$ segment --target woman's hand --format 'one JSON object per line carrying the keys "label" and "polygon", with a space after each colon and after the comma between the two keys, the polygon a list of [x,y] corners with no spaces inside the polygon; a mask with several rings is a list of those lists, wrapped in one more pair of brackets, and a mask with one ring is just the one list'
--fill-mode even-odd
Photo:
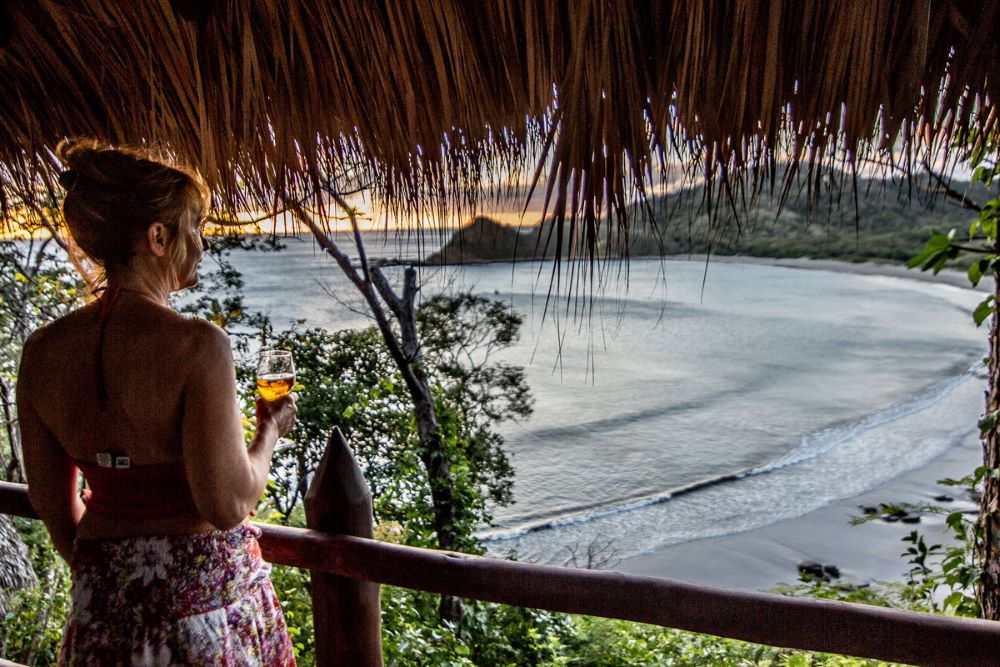
{"label": "woman's hand", "polygon": [[297,411],[296,402],[298,397],[297,393],[292,393],[272,401],[268,401],[258,396],[256,402],[256,416],[258,430],[268,422],[273,423],[280,438],[287,435],[295,426]]}

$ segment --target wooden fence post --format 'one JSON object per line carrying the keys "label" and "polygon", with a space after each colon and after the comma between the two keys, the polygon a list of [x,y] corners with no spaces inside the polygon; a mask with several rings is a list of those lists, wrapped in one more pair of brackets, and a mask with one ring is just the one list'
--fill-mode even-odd
{"label": "wooden fence post", "polygon": [[[382,667],[380,588],[379,584],[311,571],[311,590],[315,637],[316,664],[322,667]],[[326,532],[368,538],[373,538],[373,511],[371,491],[341,431],[335,428],[305,497],[305,508],[308,528]]]}

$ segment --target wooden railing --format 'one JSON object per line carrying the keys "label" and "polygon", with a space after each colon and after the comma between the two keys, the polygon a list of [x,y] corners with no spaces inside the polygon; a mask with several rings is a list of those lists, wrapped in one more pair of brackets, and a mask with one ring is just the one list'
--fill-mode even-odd
{"label": "wooden railing", "polygon": [[[842,654],[912,664],[948,667],[1000,665],[1000,623],[829,601],[723,589],[656,578],[525,563],[383,543],[373,540],[371,495],[343,435],[335,431],[306,498],[307,530],[260,524],[262,553],[272,562],[311,570],[317,664],[364,667],[381,664],[379,584],[525,607],[637,621],[776,646]],[[0,483],[0,513],[36,518],[24,485]]]}

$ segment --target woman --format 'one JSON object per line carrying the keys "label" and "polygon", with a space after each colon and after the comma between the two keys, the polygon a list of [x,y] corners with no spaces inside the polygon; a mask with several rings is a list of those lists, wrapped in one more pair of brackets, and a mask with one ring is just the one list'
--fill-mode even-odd
{"label": "woman", "polygon": [[[31,502],[48,528],[56,549],[72,565],[72,606],[60,655],[60,664],[115,665],[295,664],[287,629],[256,540],[259,531],[245,521],[264,491],[275,441],[293,428],[296,412],[294,396],[268,403],[258,399],[256,433],[247,449],[237,403],[234,364],[226,333],[206,321],[182,317],[168,306],[169,293],[196,285],[198,266],[206,245],[199,231],[209,207],[209,192],[197,174],[131,150],[116,150],[87,141],[63,141],[56,152],[68,169],[59,178],[67,193],[62,211],[74,240],[104,271],[107,286],[100,298],[33,333],[25,345],[18,379],[17,402]],[[77,487],[82,470],[91,494],[85,504]]]}

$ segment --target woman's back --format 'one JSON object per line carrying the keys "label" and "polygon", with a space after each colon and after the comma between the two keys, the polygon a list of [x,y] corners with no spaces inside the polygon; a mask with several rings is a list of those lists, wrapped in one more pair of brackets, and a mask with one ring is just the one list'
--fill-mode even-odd
{"label": "woman's back", "polygon": [[[104,316],[104,338],[101,346],[101,301],[71,313],[36,333],[32,340],[32,391],[38,395],[28,396],[40,417],[70,457],[84,464],[97,462],[99,453],[126,455],[134,467],[181,462],[185,378],[193,371],[199,355],[199,332],[212,325],[186,318],[138,294],[124,289]],[[119,517],[89,513],[80,521],[79,538],[96,539],[128,535],[169,534],[209,530],[213,527],[198,515],[187,512],[177,515],[149,518]],[[104,381],[108,398],[102,405],[98,385]]]}
{"label": "woman's back", "polygon": [[[45,392],[45,400],[35,402],[44,421],[74,459],[93,461],[98,452],[116,451],[127,455],[138,465],[168,462],[180,459],[180,423],[185,355],[182,351],[187,322],[177,314],[154,304],[141,296],[124,293],[107,315],[103,350],[98,350],[100,301],[74,312],[39,332],[36,342],[36,365],[33,370]],[[108,394],[106,405],[101,405],[97,388],[100,376],[99,362],[102,366]]]}

